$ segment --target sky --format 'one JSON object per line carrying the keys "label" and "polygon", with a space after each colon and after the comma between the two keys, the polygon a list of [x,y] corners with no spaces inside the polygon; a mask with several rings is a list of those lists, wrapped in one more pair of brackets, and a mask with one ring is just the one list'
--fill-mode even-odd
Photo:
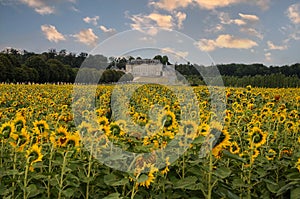
{"label": "sky", "polygon": [[151,58],[157,54],[175,56],[171,61],[178,62],[184,61],[197,62],[204,65],[211,63],[217,64],[238,63],[260,63],[270,66],[290,65],[296,63],[300,63],[300,2],[295,0],[95,0],[91,1],[75,0],[0,0],[0,50],[10,47],[38,53],[44,52],[54,48],[58,51],[65,49],[69,52],[76,53],[85,52],[93,54],[101,53],[108,57],[125,55],[140,56],[144,58]]}

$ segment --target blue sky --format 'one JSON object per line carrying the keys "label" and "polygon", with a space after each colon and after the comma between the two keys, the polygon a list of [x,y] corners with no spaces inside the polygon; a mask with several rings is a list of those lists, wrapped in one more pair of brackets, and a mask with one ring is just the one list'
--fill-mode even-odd
{"label": "blue sky", "polygon": [[[106,41],[111,51],[121,46],[127,46],[129,51],[130,42],[136,42],[135,47],[157,47],[161,49],[161,54],[174,51],[187,61],[190,55],[197,56],[196,52],[207,53],[214,63],[262,63],[266,65],[282,65],[300,62],[300,28],[300,2],[295,0],[257,0],[253,1],[245,0],[96,0],[92,1],[74,0],[0,0],[0,49],[11,47],[40,53],[54,47],[58,51],[62,49],[75,53],[86,52],[112,52],[107,50],[98,51],[97,48],[101,48],[101,42]],[[169,29],[171,35],[173,30],[182,34],[190,38],[183,42],[178,38],[164,34],[160,34],[160,30]],[[118,40],[118,34],[134,29],[133,33],[136,38],[132,40],[124,38]],[[146,55],[145,50],[131,55]],[[160,53],[149,51],[148,56]],[[172,41],[178,44],[173,46]],[[109,54],[104,56],[113,56]]]}

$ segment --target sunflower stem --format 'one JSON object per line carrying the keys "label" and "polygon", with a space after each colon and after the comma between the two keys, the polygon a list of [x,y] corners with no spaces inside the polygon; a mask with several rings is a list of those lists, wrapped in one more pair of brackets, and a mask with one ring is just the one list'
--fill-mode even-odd
{"label": "sunflower stem", "polygon": [[28,177],[28,173],[29,167],[30,156],[29,156],[26,161],[25,172],[24,180],[23,185],[24,183],[23,194],[23,199],[26,199],[27,197],[27,192],[26,192],[28,181],[27,182]]}
{"label": "sunflower stem", "polygon": [[67,162],[67,155],[69,151],[68,151],[64,153],[63,160],[62,170],[61,173],[59,185],[59,190],[58,199],[61,199],[61,197],[63,189],[63,183],[64,179],[63,179],[65,172],[65,170]]}
{"label": "sunflower stem", "polygon": [[[16,158],[17,155],[16,150],[14,147],[14,151],[13,164],[13,168],[14,172],[16,169],[16,165],[17,157]],[[13,178],[12,187],[15,187],[15,172],[13,175]],[[12,194],[12,198],[14,198],[14,190],[13,188]]]}
{"label": "sunflower stem", "polygon": [[89,161],[88,166],[88,170],[87,177],[88,179],[86,187],[86,199],[90,198],[89,197],[89,193],[90,181],[89,177],[90,178],[91,169],[92,165],[92,161],[93,147],[93,141],[90,148]]}
{"label": "sunflower stem", "polygon": [[47,196],[49,199],[51,195],[50,182],[51,177],[50,173],[52,172],[52,165],[53,151],[54,147],[53,144],[52,144],[50,152],[49,162],[49,166],[48,171],[49,172],[47,186]]}

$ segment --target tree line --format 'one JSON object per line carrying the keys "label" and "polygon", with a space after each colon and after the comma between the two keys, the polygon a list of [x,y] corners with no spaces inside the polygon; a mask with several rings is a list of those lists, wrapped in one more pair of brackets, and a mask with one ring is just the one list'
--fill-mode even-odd
{"label": "tree line", "polygon": [[[122,81],[131,81],[133,76],[124,72],[127,63],[135,59],[143,59],[140,57],[110,57],[108,58],[103,55],[90,55],[84,52],[77,54],[69,52],[63,49],[58,52],[54,49],[50,49],[48,52],[38,53],[25,51],[21,52],[15,49],[9,49],[0,53],[0,82],[31,82],[42,83],[51,82],[49,83],[63,82],[74,83],[80,67],[84,69],[86,77],[79,79],[84,83],[91,81],[95,82],[99,78],[98,83],[108,83]],[[230,64],[222,64],[216,65],[223,80],[225,86],[245,86],[249,85],[261,87],[300,87],[300,63],[296,63],[292,65],[276,66],[267,66],[258,63],[250,64],[241,64],[234,63]],[[185,64],[175,64],[175,70],[182,76],[192,85],[202,85],[210,83],[204,81],[202,76],[209,77],[212,72],[212,67],[187,63]],[[152,59],[156,59],[165,65],[171,65],[167,56],[157,55]]]}

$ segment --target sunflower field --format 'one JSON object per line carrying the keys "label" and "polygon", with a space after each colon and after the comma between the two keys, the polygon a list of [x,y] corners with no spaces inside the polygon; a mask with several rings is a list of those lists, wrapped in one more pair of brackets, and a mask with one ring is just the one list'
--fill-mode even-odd
{"label": "sunflower field", "polygon": [[[228,198],[288,198],[295,199],[300,197],[300,89],[296,88],[277,89],[261,88],[224,88],[224,98],[217,99],[217,104],[213,103],[211,90],[204,86],[186,88],[178,86],[165,86],[152,84],[142,85],[100,85],[95,88],[94,98],[87,98],[85,94],[89,89],[89,85],[78,85],[80,95],[74,96],[74,85],[34,84],[30,85],[16,84],[0,84],[0,198],[114,198]],[[215,87],[214,92],[222,92],[221,88]]]}

